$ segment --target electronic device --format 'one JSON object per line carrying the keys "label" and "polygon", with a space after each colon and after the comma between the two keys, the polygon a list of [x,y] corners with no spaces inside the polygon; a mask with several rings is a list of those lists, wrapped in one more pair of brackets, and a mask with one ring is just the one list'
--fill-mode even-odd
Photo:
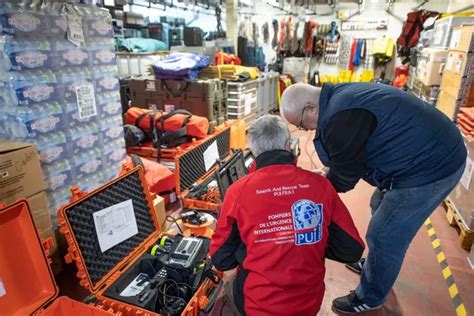
{"label": "electronic device", "polygon": [[205,215],[200,213],[199,212],[195,210],[192,210],[187,212],[181,213],[181,215],[180,216],[183,222],[192,224],[193,225],[201,225],[207,222],[207,219]]}
{"label": "electronic device", "polygon": [[194,265],[200,258],[203,251],[203,240],[199,238],[189,237],[183,237],[176,246],[170,255],[167,261],[166,260],[166,265],[174,268],[183,269],[187,269],[194,266]]}
{"label": "electronic device", "polygon": [[232,157],[220,166],[216,172],[216,176],[220,194],[221,199],[222,201],[228,188],[236,181],[247,174],[248,170],[245,164],[243,151],[237,150]]}
{"label": "electronic device", "polygon": [[253,155],[250,150],[249,150],[244,153],[244,163],[247,170],[247,174],[249,172],[251,167],[255,160],[255,157]]}

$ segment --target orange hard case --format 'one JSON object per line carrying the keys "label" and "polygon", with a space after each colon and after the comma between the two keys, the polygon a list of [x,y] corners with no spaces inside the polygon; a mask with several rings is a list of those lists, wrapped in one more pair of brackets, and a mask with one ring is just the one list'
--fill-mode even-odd
{"label": "orange hard case", "polygon": [[[152,198],[148,189],[144,175],[144,171],[141,167],[137,167],[122,175],[90,193],[73,192],[72,203],[61,208],[58,212],[58,219],[60,226],[60,232],[64,235],[68,245],[68,254],[64,257],[67,263],[74,261],[78,270],[77,276],[80,280],[80,285],[84,287],[97,298],[100,303],[95,304],[105,310],[111,310],[121,316],[129,316],[133,315],[148,316],[154,316],[158,314],[127,303],[104,296],[104,292],[126,271],[157,242],[161,235],[160,228],[153,207]],[[99,194],[108,188],[134,175],[138,175],[141,187],[145,195],[150,215],[153,220],[153,224],[156,229],[150,235],[109,271],[97,282],[93,281],[89,272],[81,249],[75,235],[67,214],[75,206]],[[189,302],[181,315],[186,316],[197,316],[199,313],[199,309],[204,307],[208,303],[207,296],[216,285],[207,278],[201,285]]]}
{"label": "orange hard case", "polygon": [[33,221],[27,200],[20,200],[8,206],[0,206],[0,248],[2,252],[0,256],[0,316],[24,316],[28,315],[49,316],[67,316],[71,315],[92,316],[105,316],[114,315],[114,313],[64,297],[57,297],[59,291],[55,282],[48,257],[48,252],[52,242],[51,238],[41,242],[40,236]]}

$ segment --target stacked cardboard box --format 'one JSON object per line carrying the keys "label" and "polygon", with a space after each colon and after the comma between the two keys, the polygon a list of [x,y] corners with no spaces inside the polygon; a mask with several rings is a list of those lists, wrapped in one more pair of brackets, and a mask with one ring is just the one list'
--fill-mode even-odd
{"label": "stacked cardboard box", "polygon": [[56,241],[48,206],[48,199],[45,191],[46,185],[41,168],[37,147],[33,144],[0,140],[0,203],[10,204],[19,199],[28,199],[34,221],[36,226],[41,232],[41,237],[45,239],[48,238],[53,238],[53,245],[50,251],[51,257],[53,261],[52,267],[55,272],[60,272],[61,265],[57,251]]}
{"label": "stacked cardboard box", "polygon": [[464,137],[464,142],[466,146],[468,153],[465,170],[460,181],[449,195],[450,200],[453,202],[458,213],[467,228],[474,231],[474,199],[472,198],[474,195],[474,179],[473,175],[474,149],[474,141],[470,138]]}
{"label": "stacked cardboard box", "polygon": [[474,26],[462,26],[454,28],[451,39],[446,63],[441,82],[440,93],[438,99],[437,107],[455,122],[460,107],[474,107],[474,86],[472,83],[474,52]]}

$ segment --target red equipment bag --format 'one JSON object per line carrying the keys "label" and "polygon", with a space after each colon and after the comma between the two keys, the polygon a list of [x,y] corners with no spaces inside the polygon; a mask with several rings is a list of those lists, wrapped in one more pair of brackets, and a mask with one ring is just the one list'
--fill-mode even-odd
{"label": "red equipment bag", "polygon": [[188,141],[194,137],[200,139],[207,136],[209,128],[209,122],[207,118],[196,116],[185,110],[178,110],[168,113],[161,111],[132,107],[127,110],[125,117],[126,124],[132,124],[140,128],[146,133],[152,137],[154,145],[158,148],[161,144],[165,143],[172,147]]}
{"label": "red equipment bag", "polygon": [[157,193],[155,194],[161,195],[162,193],[166,193],[175,189],[176,185],[174,173],[170,171],[167,167],[157,162],[146,159],[142,159],[138,156],[133,154],[127,157],[123,165],[128,166],[132,169],[137,166],[141,166],[144,170],[145,174],[145,179],[149,187],[150,192]]}
{"label": "red equipment bag", "polygon": [[221,52],[216,52],[214,55],[214,62],[213,64],[214,66],[227,64],[237,65],[241,65],[241,61],[240,58],[232,54]]}

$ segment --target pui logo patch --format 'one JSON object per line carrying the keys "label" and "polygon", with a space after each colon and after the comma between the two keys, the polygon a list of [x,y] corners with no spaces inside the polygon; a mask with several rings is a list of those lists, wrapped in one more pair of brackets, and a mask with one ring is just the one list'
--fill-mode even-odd
{"label": "pui logo patch", "polygon": [[295,244],[298,245],[313,244],[319,242],[322,238],[323,204],[317,204],[309,200],[298,200],[291,207],[295,232]]}

